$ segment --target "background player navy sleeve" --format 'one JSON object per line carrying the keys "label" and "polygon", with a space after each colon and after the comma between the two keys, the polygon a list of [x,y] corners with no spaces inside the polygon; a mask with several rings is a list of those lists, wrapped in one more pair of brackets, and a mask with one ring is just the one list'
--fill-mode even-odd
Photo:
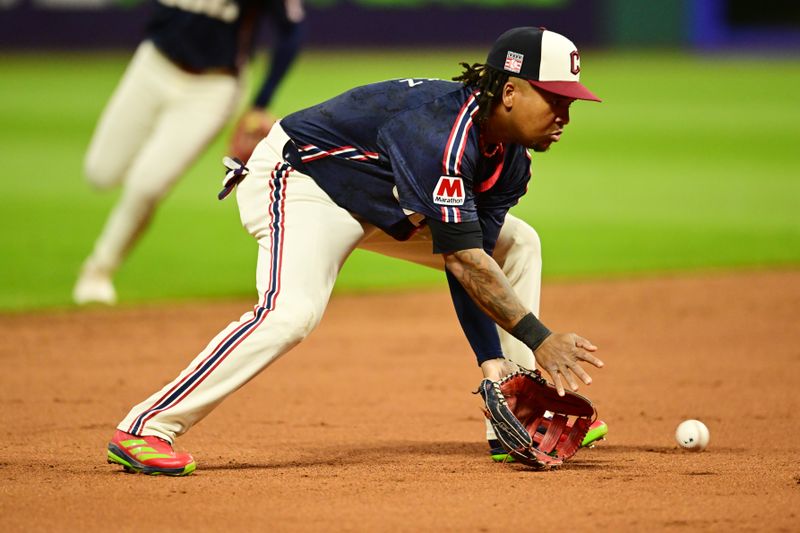
{"label": "background player navy sleeve", "polygon": [[254,103],[255,107],[265,108],[269,106],[275,91],[296,57],[301,47],[305,29],[303,8],[299,0],[273,1],[269,11],[272,16],[277,33],[272,40],[273,46],[272,55],[265,81],[255,97]]}

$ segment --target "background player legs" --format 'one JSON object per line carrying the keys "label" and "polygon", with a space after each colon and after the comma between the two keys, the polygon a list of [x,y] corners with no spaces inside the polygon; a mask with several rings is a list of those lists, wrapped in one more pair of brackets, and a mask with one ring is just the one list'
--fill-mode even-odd
{"label": "background player legs", "polygon": [[[181,175],[220,130],[233,111],[239,90],[238,80],[231,76],[220,74],[193,75],[182,71],[154,51],[140,68],[150,67],[145,76],[150,78],[148,83],[123,83],[98,129],[87,157],[87,167],[91,181],[108,186],[123,180],[124,190],[108,219],[91,255],[85,261],[81,277],[75,287],[74,296],[77,303],[96,301],[111,303],[116,300],[111,277],[150,220],[158,203]],[[126,103],[137,99],[129,92],[135,90],[148,92],[159,109],[157,116],[148,117],[149,131],[135,115],[139,108],[125,109]],[[130,126],[142,140],[115,151],[116,143],[125,143],[125,126]],[[120,159],[124,164],[118,169]]]}
{"label": "background player legs", "polygon": [[311,178],[298,173],[290,173],[280,170],[267,174],[267,166],[276,162],[276,157],[269,161],[261,155],[267,148],[262,141],[250,162],[251,174],[240,184],[238,196],[243,225],[258,239],[259,251],[257,270],[258,306],[219,333],[176,379],[133,409],[118,426],[120,430],[131,433],[161,437],[171,442],[208,414],[220,402],[305,338],[321,319],[340,268],[364,234],[364,228],[348,213],[333,203]]}
{"label": "background player legs", "polygon": [[84,170],[87,180],[97,189],[106,189],[120,184],[125,176],[125,171],[150,134],[163,98],[157,78],[160,72],[160,62],[166,59],[158,57],[158,53],[152,43],[146,42],[138,47],[121,80],[103,111],[96,127],[85,157]]}

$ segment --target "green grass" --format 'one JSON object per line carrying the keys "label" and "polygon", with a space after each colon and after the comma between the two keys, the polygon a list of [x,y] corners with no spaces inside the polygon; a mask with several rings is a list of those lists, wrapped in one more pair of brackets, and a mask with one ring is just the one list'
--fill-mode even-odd
{"label": "green grass", "polygon": [[[602,104],[576,102],[566,135],[549,153],[534,156],[534,180],[515,213],[535,226],[543,239],[546,277],[604,277],[680,271],[800,265],[800,158],[797,147],[800,143],[800,60],[699,56],[658,52],[638,55],[585,51],[583,81],[605,100]],[[0,152],[4,190],[0,213],[0,311],[69,306],[72,283],[118,193],[94,193],[82,178],[82,158],[98,116],[125,67],[130,54],[3,54],[0,95]],[[221,176],[219,163],[229,129],[224,131],[163,203],[151,227],[119,272],[116,283],[123,302],[253,295],[256,245],[240,226],[234,199],[216,201]],[[375,52],[306,51],[277,96],[274,109],[281,115],[315,103],[361,83],[404,76],[448,77],[456,73],[458,60],[481,60],[480,51],[388,51]],[[440,273],[358,251],[343,270],[336,290],[358,290],[443,285]],[[263,65],[258,62],[251,77],[255,82]]]}

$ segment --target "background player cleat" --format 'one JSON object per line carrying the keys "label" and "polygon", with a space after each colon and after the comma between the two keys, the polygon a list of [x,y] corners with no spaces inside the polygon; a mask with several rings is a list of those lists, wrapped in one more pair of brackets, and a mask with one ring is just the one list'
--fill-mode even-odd
{"label": "background player cleat", "polygon": [[97,267],[88,261],[83,268],[80,276],[73,290],[73,299],[77,304],[82,305],[93,303],[97,303],[109,305],[114,305],[117,300],[116,292],[112,282],[110,274],[106,271]]}

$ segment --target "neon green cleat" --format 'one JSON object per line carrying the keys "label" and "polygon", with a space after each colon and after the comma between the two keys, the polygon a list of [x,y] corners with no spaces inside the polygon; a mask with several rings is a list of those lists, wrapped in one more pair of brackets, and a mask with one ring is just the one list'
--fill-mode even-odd
{"label": "neon green cleat", "polygon": [[[604,439],[608,432],[608,426],[603,420],[596,420],[590,427],[581,444],[581,448],[591,448],[598,442]],[[507,453],[497,440],[489,440],[491,458],[495,462],[515,462],[514,458]]]}
{"label": "neon green cleat", "polygon": [[590,426],[589,430],[581,443],[581,447],[592,447],[599,441],[604,439],[608,432],[608,426],[603,420],[597,420]]}

